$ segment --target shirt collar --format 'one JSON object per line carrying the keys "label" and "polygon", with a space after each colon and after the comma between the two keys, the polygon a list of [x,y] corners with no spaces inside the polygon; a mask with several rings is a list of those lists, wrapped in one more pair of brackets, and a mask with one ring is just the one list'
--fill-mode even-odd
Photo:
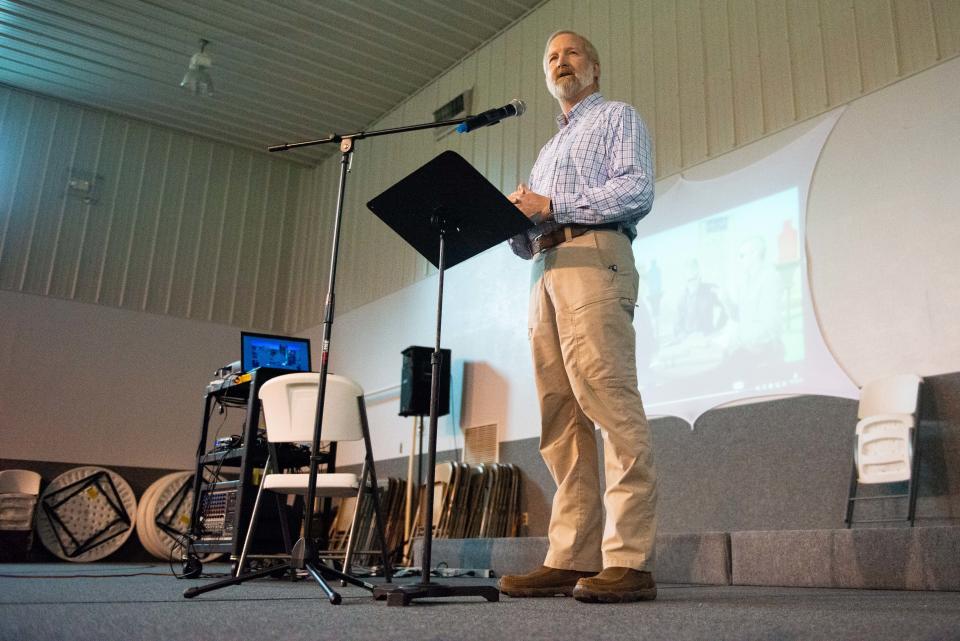
{"label": "shirt collar", "polygon": [[603,101],[603,97],[598,90],[584,98],[573,107],[567,115],[562,112],[557,116],[556,120],[559,128],[561,129],[575,120],[597,104]]}

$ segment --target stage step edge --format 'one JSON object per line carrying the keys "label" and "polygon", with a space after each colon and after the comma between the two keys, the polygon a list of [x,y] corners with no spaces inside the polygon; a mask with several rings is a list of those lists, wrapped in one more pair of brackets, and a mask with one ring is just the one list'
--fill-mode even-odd
{"label": "stage step edge", "polygon": [[[656,580],[661,583],[717,585],[729,585],[731,577],[730,539],[728,533],[718,532],[661,534],[656,538]],[[434,567],[441,565],[450,568],[471,568],[492,569],[497,576],[525,573],[540,567],[548,549],[547,537],[520,537],[516,538],[434,539],[431,560]],[[422,539],[417,539],[414,546],[414,565],[419,565],[422,558]]]}
{"label": "stage step edge", "polygon": [[846,529],[781,531],[743,531],[730,533],[733,585],[910,590],[960,591],[960,527],[886,527]]}

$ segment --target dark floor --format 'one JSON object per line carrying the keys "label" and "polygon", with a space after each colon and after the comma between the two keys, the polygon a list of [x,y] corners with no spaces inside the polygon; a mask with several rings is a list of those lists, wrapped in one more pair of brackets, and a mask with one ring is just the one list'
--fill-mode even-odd
{"label": "dark floor", "polygon": [[[261,580],[212,592],[188,601],[180,596],[185,588],[205,581],[176,580],[166,564],[75,564],[0,564],[0,639],[22,641],[35,639],[140,640],[334,639],[339,640],[452,640],[575,639],[754,640],[960,640],[960,593],[661,585],[657,602],[616,605],[590,605],[563,598],[541,599],[513,599],[506,597],[497,604],[473,598],[422,602],[407,608],[389,607],[358,588],[341,588],[343,604],[332,606],[312,581]],[[480,579],[441,579],[451,585],[493,581]],[[204,568],[212,572],[226,572],[226,565]]]}

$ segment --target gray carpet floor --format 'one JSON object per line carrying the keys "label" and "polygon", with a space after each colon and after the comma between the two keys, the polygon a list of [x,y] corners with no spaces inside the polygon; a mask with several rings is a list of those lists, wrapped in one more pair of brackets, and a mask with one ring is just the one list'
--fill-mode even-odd
{"label": "gray carpet floor", "polygon": [[[567,598],[519,599],[504,598],[497,604],[477,598],[422,601],[404,609],[373,601],[364,589],[336,587],[345,598],[340,606],[329,605],[314,582],[265,579],[230,587],[188,600],[181,597],[183,589],[206,581],[175,579],[166,565],[126,564],[0,564],[0,639],[15,641],[67,639],[104,641],[158,640],[352,640],[510,640],[659,639],[672,641],[717,640],[960,640],[960,593],[719,586],[662,585],[656,602],[613,605],[583,604]],[[484,579],[441,579],[446,584],[490,582]],[[208,566],[205,570],[225,573],[227,566]]]}

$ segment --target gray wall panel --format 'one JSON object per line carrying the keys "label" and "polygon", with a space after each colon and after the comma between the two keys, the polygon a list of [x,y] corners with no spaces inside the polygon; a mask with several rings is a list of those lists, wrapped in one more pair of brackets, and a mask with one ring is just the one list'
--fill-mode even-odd
{"label": "gray wall panel", "polygon": [[[855,401],[826,397],[806,396],[712,410],[700,418],[694,431],[678,419],[662,418],[651,421],[658,485],[657,527],[661,533],[726,531],[835,529],[844,527],[845,502],[850,478],[857,407]],[[960,373],[927,378],[924,396],[917,515],[917,526],[956,525],[960,516],[960,440]],[[546,536],[555,485],[540,456],[538,438],[500,443],[500,461],[517,464],[522,471],[521,510],[528,513],[527,536]],[[905,514],[905,502],[900,499],[861,502],[855,513],[855,519],[899,517]],[[406,478],[406,457],[377,461],[377,475]],[[460,460],[461,450],[438,452],[437,461]],[[904,492],[903,486],[876,486],[882,493]],[[862,485],[861,495],[876,495],[878,490]],[[602,463],[602,440],[596,432],[597,445]]]}

